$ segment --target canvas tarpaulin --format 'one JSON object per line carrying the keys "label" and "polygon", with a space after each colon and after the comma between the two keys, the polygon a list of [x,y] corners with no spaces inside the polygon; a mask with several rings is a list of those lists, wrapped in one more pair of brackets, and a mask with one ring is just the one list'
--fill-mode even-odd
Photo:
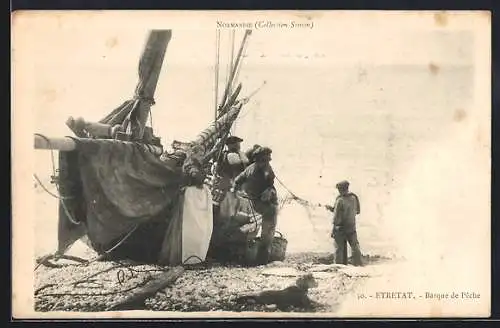
{"label": "canvas tarpaulin", "polygon": [[[203,188],[191,187],[186,188],[184,197],[183,212],[182,241],[182,261],[188,263],[197,263],[199,260],[204,261],[207,253],[213,230],[213,221],[212,200],[210,195],[210,191],[205,185]],[[194,256],[197,258],[190,258]]]}
{"label": "canvas tarpaulin", "polygon": [[166,265],[178,265],[182,263],[193,264],[205,260],[208,250],[213,230],[212,202],[210,192],[206,186],[200,188],[193,186],[189,186],[184,189],[172,212],[171,222],[165,235],[158,259],[159,264]]}
{"label": "canvas tarpaulin", "polygon": [[[61,212],[59,235],[60,249],[71,242],[71,235],[77,235],[73,232],[81,227],[70,222],[78,221],[85,225],[87,235],[94,249],[103,253],[111,248],[132,230],[137,229],[120,248],[122,252],[130,247],[137,248],[139,253],[146,248],[152,252],[159,250],[169,223],[173,207],[177,203],[183,178],[181,168],[182,163],[168,162],[163,161],[148,151],[146,147],[139,143],[122,142],[114,140],[79,139],[76,152],[61,152],[65,165],[60,167],[65,171],[60,171],[61,183],[72,198],[72,202],[65,202],[72,217],[70,221],[65,212]],[[144,240],[138,236],[146,236]]]}

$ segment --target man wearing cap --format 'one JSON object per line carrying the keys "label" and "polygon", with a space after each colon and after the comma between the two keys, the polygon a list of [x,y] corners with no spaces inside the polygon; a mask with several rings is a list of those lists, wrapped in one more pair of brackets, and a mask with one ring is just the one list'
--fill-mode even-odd
{"label": "man wearing cap", "polygon": [[212,191],[214,217],[218,217],[220,210],[220,206],[226,197],[227,191],[231,188],[234,178],[246,168],[249,163],[248,159],[245,154],[241,150],[241,145],[242,139],[236,136],[229,136],[225,142],[227,148],[223,153],[219,163],[215,164],[215,171],[217,172],[217,176],[214,182],[214,187]]}
{"label": "man wearing cap", "polygon": [[244,170],[249,163],[249,161],[245,153],[241,152],[241,145],[242,139],[236,136],[231,136],[227,138],[226,143],[227,149],[224,153],[219,171],[220,174],[232,180],[240,173]]}
{"label": "man wearing cap", "polygon": [[245,154],[249,161],[249,165],[250,164],[254,162],[254,151],[255,151],[260,148],[261,148],[261,146],[257,144],[254,144],[254,146],[246,151]]}
{"label": "man wearing cap", "polygon": [[268,262],[271,249],[271,245],[275,232],[277,220],[277,207],[278,203],[276,190],[274,186],[275,175],[270,164],[272,150],[267,147],[260,147],[253,152],[255,162],[251,164],[235,178],[233,186],[234,190],[242,189],[248,198],[252,201],[252,205],[255,211],[262,215],[262,224],[261,241],[257,255],[259,263],[264,264]]}
{"label": "man wearing cap", "polygon": [[339,192],[339,195],[336,199],[334,207],[326,207],[333,212],[333,227],[332,236],[334,240],[335,248],[335,263],[340,264],[347,264],[347,242],[350,246],[352,251],[353,264],[360,267],[362,264],[361,253],[356,230],[356,215],[360,213],[360,205],[359,198],[353,193],[349,191],[349,182],[345,180],[339,182],[336,186]]}

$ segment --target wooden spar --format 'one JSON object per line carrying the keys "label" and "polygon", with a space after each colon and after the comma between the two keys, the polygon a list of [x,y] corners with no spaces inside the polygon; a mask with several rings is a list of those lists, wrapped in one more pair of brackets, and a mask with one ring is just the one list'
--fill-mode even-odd
{"label": "wooden spar", "polygon": [[[215,144],[217,138],[224,134],[225,131],[229,129],[238,115],[242,107],[234,107],[223,115],[215,122],[211,124],[208,128],[201,132],[193,142],[203,146],[206,148],[210,148],[212,144]],[[49,149],[61,151],[70,151],[77,150],[77,140],[85,140],[85,138],[72,137],[74,138],[66,137],[58,138],[46,137],[39,134],[35,134],[34,143],[35,149]],[[160,155],[163,151],[162,147],[149,144],[142,144],[154,153]],[[116,142],[121,142],[126,144],[132,142],[110,139],[103,139],[109,141],[113,140]],[[98,140],[103,140],[101,139],[95,139]]]}
{"label": "wooden spar", "polygon": [[73,139],[68,137],[58,138],[46,138],[39,135],[35,134],[35,149],[49,149],[63,151],[72,151],[76,149],[76,143]]}
{"label": "wooden spar", "polygon": [[216,31],[216,51],[215,72],[215,97],[214,102],[215,100],[214,109],[214,117],[216,121],[217,119],[218,102],[218,98],[219,86],[218,88],[219,80],[219,68],[220,56],[219,52],[220,48],[220,31],[218,28]]}
{"label": "wooden spar", "polygon": [[164,289],[175,282],[184,272],[184,268],[181,266],[177,266],[164,273],[159,274],[150,281],[143,287],[138,289],[131,295],[122,300],[118,301],[110,306],[106,309],[107,311],[118,310],[136,310],[144,306],[144,302],[147,298],[155,295],[159,291]]}
{"label": "wooden spar", "polygon": [[[60,151],[72,151],[77,150],[77,144],[76,140],[85,139],[83,138],[72,138],[68,137],[58,138],[45,137],[39,134],[35,134],[34,145],[36,149],[48,149]],[[149,144],[142,144],[146,147],[154,154],[161,155],[164,150],[160,147]],[[132,143],[133,142],[114,140],[115,142],[120,142],[126,144]],[[105,139],[108,140],[112,140],[114,139]]]}
{"label": "wooden spar", "polygon": [[217,141],[217,138],[222,137],[230,128],[236,119],[240,112],[241,106],[230,108],[230,110],[227,113],[220,117],[214,122],[206,129],[201,132],[191,143],[196,145],[201,146],[205,149],[205,154],[210,150]]}
{"label": "wooden spar", "polygon": [[167,47],[172,37],[172,30],[152,30],[149,34],[148,39],[140,59],[138,73],[139,71],[139,81],[136,87],[135,94],[137,98],[132,112],[136,112],[136,118],[139,125],[137,130],[132,129],[133,136],[135,140],[139,140],[143,138],[145,125],[150,113],[151,107],[154,103],[154,96],[158,82]]}
{"label": "wooden spar", "polygon": [[230,108],[234,106],[237,101],[237,97],[238,97],[241,91],[242,85],[240,82],[237,87],[229,99],[225,104],[224,106],[220,108],[217,119],[218,118],[219,118],[226,113]]}
{"label": "wooden spar", "polygon": [[138,74],[139,80],[136,86],[134,98],[127,101],[119,107],[115,109],[105,117],[98,122],[113,125],[119,124],[123,126],[123,131],[132,135],[133,140],[142,140],[145,130],[146,122],[149,116],[151,108],[154,104],[154,96],[161,71],[166,51],[172,36],[172,30],[151,30],[148,35],[147,41],[145,45],[139,61]]}
{"label": "wooden spar", "polygon": [[249,35],[252,33],[252,30],[246,30],[245,34],[242,41],[241,45],[231,72],[228,83],[227,83],[223,97],[221,103],[221,107],[225,105],[226,102],[229,95],[230,90],[233,83],[233,80],[240,62],[245,45]]}

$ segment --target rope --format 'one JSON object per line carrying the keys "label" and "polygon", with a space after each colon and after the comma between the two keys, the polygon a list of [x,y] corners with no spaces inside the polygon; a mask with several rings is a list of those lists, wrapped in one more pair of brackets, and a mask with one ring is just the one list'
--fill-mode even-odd
{"label": "rope", "polygon": [[[66,199],[73,199],[70,197],[65,197],[60,195],[60,192],[57,181],[55,184],[59,195],[56,195],[48,190],[43,184],[40,180],[36,174],[34,174],[34,177],[40,185],[47,193],[56,198],[59,199],[67,217],[73,224],[78,225],[82,223],[77,221],[76,221],[71,214],[68,209],[64,201]],[[137,225],[132,229],[115,245],[94,259],[84,264],[87,265],[96,261],[102,258],[110,253],[126,241],[125,240],[129,238],[132,233],[140,226]],[[45,139],[49,145],[51,151],[52,167],[53,175],[56,176],[55,161],[50,139],[42,134],[37,133],[35,134]],[[35,267],[35,271],[43,264],[43,260]],[[150,118],[152,123],[152,116],[150,111]]]}
{"label": "rope", "polygon": [[202,260],[199,256],[195,255],[192,255],[187,258],[187,259],[183,261],[182,265],[184,266],[185,265],[194,265],[192,264],[187,264],[187,261],[191,259],[191,258],[195,258],[199,260],[199,263],[196,264],[199,264],[204,262],[204,260]]}
{"label": "rope", "polygon": [[116,245],[104,252],[104,254],[108,254],[110,253],[122,244],[123,244],[124,241],[129,238],[132,233],[139,227],[139,224],[136,224],[134,228],[129,231]]}
{"label": "rope", "polygon": [[[288,193],[292,196],[291,200],[294,200],[301,205],[305,207],[308,213],[307,217],[315,231],[318,232],[318,231],[315,224],[311,218],[311,214],[309,210],[310,207],[314,206],[311,202],[299,197],[288,188],[275,174],[276,179]],[[284,206],[284,201],[283,204]]]}
{"label": "rope", "polygon": [[73,197],[69,197],[59,196],[55,194],[48,190],[48,188],[44,185],[36,174],[33,174],[33,176],[39,185],[41,186],[44,191],[53,197],[60,200],[66,199],[66,200],[75,198]]}
{"label": "rope", "polygon": [[303,198],[298,196],[289,189],[279,178],[275,175],[276,180],[281,184],[292,197],[292,200],[294,200],[304,206],[317,207],[323,207],[327,205],[320,204],[316,204]]}
{"label": "rope", "polygon": [[[250,99],[256,95],[263,87],[265,84],[266,86],[267,81],[264,81],[261,86],[252,92],[251,94],[246,97],[241,99],[239,102],[245,105],[245,104],[249,103]],[[237,119],[241,120],[247,116],[250,112],[253,107],[250,107],[250,109],[246,111],[243,115],[239,115]]]}
{"label": "rope", "polygon": [[[94,280],[90,279],[102,274],[116,269],[121,268],[117,273],[117,281],[121,286],[125,281],[126,277],[125,270],[129,273],[128,279],[135,278],[137,273],[148,273],[161,271],[165,272],[165,269],[158,269],[140,270],[132,268],[130,265],[126,265],[119,261],[116,261],[112,267],[101,270],[86,277],[72,282],[67,284],[73,287],[77,287],[83,283],[98,283]],[[133,290],[143,285],[148,281],[151,276],[150,276],[143,281],[137,284],[136,285],[126,289],[115,291],[100,293],[44,293],[39,296],[69,296],[67,295],[76,296],[105,296],[128,292]],[[51,283],[43,286],[34,291],[34,296],[38,295],[41,291],[49,287],[58,286],[58,284]],[[102,288],[102,284],[98,287]]]}
{"label": "rope", "polygon": [[[68,218],[73,224],[78,225],[81,223],[73,218],[64,201],[66,199],[71,199],[64,196],[61,196],[61,195],[57,181],[54,182],[58,195],[59,196],[57,196],[52,193],[43,185],[38,177],[37,177],[35,173],[34,176],[37,181],[44,190],[51,195],[59,199],[65,213]],[[50,139],[44,135],[43,135],[39,133],[35,133],[35,135],[37,135],[46,140],[49,146],[51,154],[51,158],[52,166],[53,177],[56,177],[56,170],[55,165],[54,152],[52,148]]]}
{"label": "rope", "polygon": [[253,205],[253,204],[251,200],[249,203],[250,204],[250,208],[252,212],[252,214],[255,224],[256,228],[258,228],[257,218],[256,211]]}

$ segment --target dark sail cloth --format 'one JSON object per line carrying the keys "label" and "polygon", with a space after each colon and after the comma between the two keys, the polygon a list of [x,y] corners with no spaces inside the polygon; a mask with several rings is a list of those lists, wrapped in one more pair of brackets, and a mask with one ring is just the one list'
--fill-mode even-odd
{"label": "dark sail cloth", "polygon": [[[65,168],[72,175],[61,175],[65,179],[79,182],[72,185],[80,188],[72,190],[73,201],[67,205],[68,211],[73,216],[72,221],[82,222],[92,246],[98,253],[107,252],[121,242],[120,246],[113,251],[113,255],[143,261],[154,261],[161,247],[166,230],[170,223],[173,206],[178,202],[179,192],[183,179],[181,168],[173,161],[162,161],[139,143],[127,143],[114,140],[90,140],[78,140],[76,158],[67,162]],[[67,215],[60,215],[60,224],[59,237],[60,249],[72,242],[66,236],[71,233],[71,229],[62,229],[63,223],[68,221]]]}
{"label": "dark sail cloth", "polygon": [[274,184],[275,175],[271,167],[259,168],[255,163],[251,163],[241,174],[236,177],[234,182],[235,188],[241,187],[251,201],[253,207],[256,212],[262,215],[262,224],[261,243],[259,247],[258,257],[260,262],[264,263],[268,262],[273,237],[275,232],[277,221],[277,196]]}
{"label": "dark sail cloth", "polygon": [[356,215],[360,213],[359,198],[353,193],[346,193],[348,194],[338,196],[336,200],[333,212],[333,230],[332,235],[334,239],[335,253],[335,262],[338,264],[347,264],[347,251],[346,247],[348,242],[351,247],[354,265],[362,265],[361,253],[356,228]]}

